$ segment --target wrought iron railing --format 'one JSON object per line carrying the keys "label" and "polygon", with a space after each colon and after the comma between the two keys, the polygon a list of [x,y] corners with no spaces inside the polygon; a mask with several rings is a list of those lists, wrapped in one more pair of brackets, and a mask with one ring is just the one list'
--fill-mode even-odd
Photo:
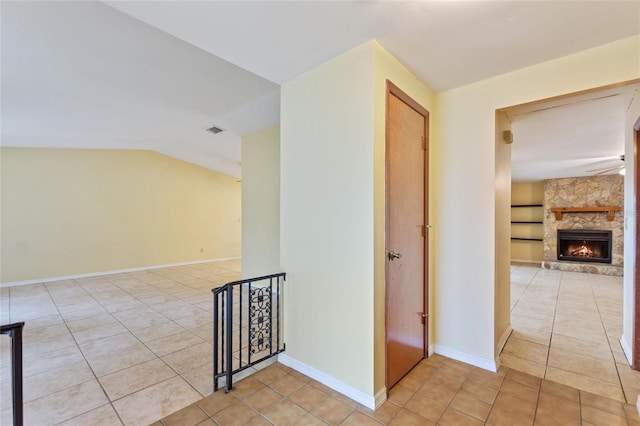
{"label": "wrought iron railing", "polygon": [[19,322],[0,326],[0,333],[8,335],[11,340],[11,352],[12,396],[13,426],[23,426],[23,374],[22,351],[22,333],[25,322]]}
{"label": "wrought iron railing", "polygon": [[249,368],[284,351],[282,319],[285,273],[280,273],[229,283],[213,290],[213,372],[214,392],[219,389],[219,380],[225,377],[225,392],[229,392],[232,388],[233,375]]}

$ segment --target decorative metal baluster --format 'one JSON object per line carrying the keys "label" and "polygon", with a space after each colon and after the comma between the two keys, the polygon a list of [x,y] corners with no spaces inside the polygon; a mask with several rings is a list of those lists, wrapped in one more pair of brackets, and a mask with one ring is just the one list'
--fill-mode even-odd
{"label": "decorative metal baluster", "polygon": [[226,291],[227,295],[227,307],[228,317],[226,322],[227,327],[226,328],[227,341],[226,352],[226,393],[230,392],[232,388],[232,375],[233,371],[232,364],[232,328],[233,300],[233,287],[229,286]]}

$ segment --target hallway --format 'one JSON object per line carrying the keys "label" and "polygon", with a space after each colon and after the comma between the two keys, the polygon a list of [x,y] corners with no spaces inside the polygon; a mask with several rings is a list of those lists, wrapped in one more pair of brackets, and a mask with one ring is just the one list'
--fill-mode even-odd
{"label": "hallway", "polygon": [[634,403],[640,392],[640,372],[630,369],[619,341],[622,331],[622,277],[541,269],[539,266],[521,265],[511,266],[511,323],[514,330],[501,353],[500,359],[503,366],[613,399]]}

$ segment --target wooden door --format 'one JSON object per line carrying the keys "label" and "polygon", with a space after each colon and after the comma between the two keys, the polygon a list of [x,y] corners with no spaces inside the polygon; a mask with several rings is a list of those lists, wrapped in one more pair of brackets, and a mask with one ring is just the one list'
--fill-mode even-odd
{"label": "wooden door", "polygon": [[426,249],[427,187],[427,154],[428,112],[390,82],[387,82],[386,203],[386,384],[388,390],[426,356],[427,324]]}

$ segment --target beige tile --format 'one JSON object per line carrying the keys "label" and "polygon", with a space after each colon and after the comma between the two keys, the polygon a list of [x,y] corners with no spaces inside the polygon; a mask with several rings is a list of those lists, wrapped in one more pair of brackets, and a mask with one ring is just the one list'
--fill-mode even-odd
{"label": "beige tile", "polygon": [[162,419],[163,426],[193,426],[198,425],[208,419],[207,414],[196,404],[192,404]]}
{"label": "beige tile", "polygon": [[212,364],[206,364],[182,374],[182,377],[196,389],[201,395],[206,396],[210,395],[213,391],[213,368]]}
{"label": "beige tile", "polygon": [[238,398],[232,393],[227,394],[222,391],[219,391],[198,401],[197,403],[208,415],[212,415],[217,413],[226,408],[234,404],[238,401]]}
{"label": "beige tile", "polygon": [[492,411],[498,409],[508,411],[516,414],[524,419],[529,419],[533,420],[536,406],[536,401],[521,398],[521,396],[515,393],[500,392],[497,397]]}
{"label": "beige tile", "polygon": [[111,353],[93,358],[88,358],[88,361],[96,376],[100,378],[108,374],[116,372],[151,360],[156,358],[154,354],[141,344],[139,343],[128,348],[124,351],[120,353]]}
{"label": "beige tile", "polygon": [[501,365],[505,367],[519,371],[541,378],[545,377],[546,366],[546,362],[543,364],[536,363],[529,360],[524,359],[514,356],[508,354],[502,353],[500,356]]}
{"label": "beige tile", "polygon": [[247,405],[238,400],[238,401],[226,408],[213,415],[212,419],[221,426],[244,425],[252,419],[257,416],[257,413]]}
{"label": "beige tile", "polygon": [[[311,413],[307,413],[301,417],[291,424],[297,426],[322,426],[326,425],[326,423],[322,421]],[[274,424],[278,424],[280,423],[276,423]]]}
{"label": "beige tile", "polygon": [[432,400],[421,395],[416,394],[408,401],[404,408],[413,412],[433,422],[437,422],[440,417],[447,407],[447,404]]}
{"label": "beige tile", "polygon": [[404,406],[409,399],[415,394],[415,392],[403,387],[399,385],[395,385],[388,393],[388,400],[397,404],[400,406]]}
{"label": "beige tile", "polygon": [[244,398],[244,402],[251,406],[258,412],[262,412],[269,407],[283,400],[284,398],[281,394],[267,387],[262,387],[262,388],[252,393]]}
{"label": "beige tile", "polygon": [[604,381],[568,371],[548,366],[546,378],[552,381],[600,395],[605,397],[622,401],[625,399],[621,388],[619,384]]}
{"label": "beige tile", "polygon": [[311,412],[325,422],[332,425],[340,425],[354,410],[354,408],[334,398],[330,397],[323,400],[314,407]]}
{"label": "beige tile", "polygon": [[439,420],[438,425],[447,426],[480,426],[484,425],[484,422],[457,410],[453,408],[448,408]]}
{"label": "beige tile", "polygon": [[174,377],[146,388],[113,402],[113,405],[125,424],[147,424],[151,423],[199,400],[201,396],[185,381],[179,377]]}
{"label": "beige tile", "polygon": [[172,353],[163,357],[161,359],[177,372],[181,374],[193,369],[204,365],[213,363],[213,345],[207,342],[203,342]]}
{"label": "beige tile", "polygon": [[293,402],[299,405],[306,410],[310,411],[316,406],[330,396],[326,393],[314,388],[308,384],[305,384],[303,387],[289,395],[289,399]]}
{"label": "beige tile", "polygon": [[358,411],[354,411],[345,421],[340,424],[346,426],[380,426],[382,423]]}
{"label": "beige tile", "polygon": [[176,375],[175,372],[159,359],[152,359],[152,360],[100,377],[99,381],[103,387],[109,398],[113,401],[142,389],[163,381]]}
{"label": "beige tile", "polygon": [[618,374],[613,360],[607,361],[587,356],[577,354],[552,347],[550,351],[548,366],[553,367],[612,383],[619,383]]}
{"label": "beige tile", "polygon": [[627,424],[626,417],[621,417],[611,413],[589,406],[583,405],[581,410],[582,416],[582,420],[585,422],[591,423],[595,425],[619,426],[626,426]]}
{"label": "beige tile", "polygon": [[[278,379],[270,384],[271,388],[277,391],[286,396],[288,396],[302,387],[307,383],[288,373],[286,375]],[[258,376],[257,378],[259,381],[260,379]]]}
{"label": "beige tile", "polygon": [[389,424],[393,426],[422,426],[435,425],[435,423],[421,416],[406,409],[401,409],[397,415],[393,419]]}
{"label": "beige tile", "polygon": [[535,420],[536,424],[547,426],[565,426],[574,425],[579,426],[581,421],[580,414],[580,404],[575,401],[571,401],[548,393],[542,392],[539,397]]}
{"label": "beige tile", "polygon": [[484,422],[487,418],[492,406],[489,404],[476,398],[470,394],[462,390],[457,393],[450,406],[461,412]]}
{"label": "beige tile", "polygon": [[100,407],[70,419],[59,424],[61,426],[88,426],[123,425],[110,403]]}
{"label": "beige tile", "polygon": [[565,336],[557,333],[554,333],[551,343],[551,347],[578,354],[592,357],[608,361],[612,360],[611,350],[607,340],[605,339],[600,342],[596,342],[592,340],[587,340],[576,337]]}
{"label": "beige tile", "polygon": [[138,317],[132,318],[126,318],[119,320],[127,329],[132,330],[142,329],[147,328],[153,326],[160,326],[170,321],[171,320],[160,313],[156,312],[153,312],[146,315]]}
{"label": "beige tile", "polygon": [[108,403],[107,398],[96,380],[92,380],[84,383],[69,387],[35,400],[24,403],[24,423],[27,425],[41,425],[58,423],[72,418],[92,410]]}
{"label": "beige tile", "polygon": [[478,399],[484,402],[491,404],[495,401],[499,388],[492,388],[481,382],[475,382],[468,379],[461,388],[461,390]]}
{"label": "beige tile", "polygon": [[263,415],[275,425],[282,424],[294,424],[294,422],[302,417],[306,412],[304,409],[288,400],[283,400],[270,406],[264,411]]}
{"label": "beige tile", "polygon": [[608,412],[621,417],[625,416],[624,412],[623,403],[617,400],[611,399],[599,395],[584,391],[580,391],[580,401],[583,406],[589,406],[604,411]]}
{"label": "beige tile", "polygon": [[264,384],[252,377],[248,377],[238,382],[233,384],[233,393],[239,398],[243,398],[263,388]]}
{"label": "beige tile", "polygon": [[140,329],[131,330],[132,333],[141,341],[145,343],[158,339],[169,336],[182,332],[186,329],[173,322],[168,322],[160,325],[156,325]]}
{"label": "beige tile", "polygon": [[543,379],[541,384],[541,388],[540,392],[553,396],[559,397],[575,402],[579,402],[579,392],[577,389],[558,383],[549,380]]}
{"label": "beige tile", "polygon": [[429,383],[434,383],[439,384],[453,390],[458,390],[461,386],[465,380],[465,377],[457,374],[450,373],[445,371],[439,370],[432,375],[429,380]]}
{"label": "beige tile", "polygon": [[508,340],[504,348],[502,353],[530,361],[539,364],[546,364],[549,347],[545,345],[542,345],[519,339],[512,336]]}
{"label": "beige tile", "polygon": [[416,394],[434,401],[439,402],[445,404],[449,404],[453,400],[455,395],[457,391],[436,383],[428,382],[418,390]]}
{"label": "beige tile", "polygon": [[490,426],[531,426],[533,422],[533,417],[528,417],[512,411],[506,410],[505,408],[501,407],[494,406],[485,425]]}
{"label": "beige tile", "polygon": [[63,367],[55,369],[48,369],[42,372],[23,378],[23,397],[24,402],[32,401],[63,389],[96,379],[95,378],[85,359],[80,361],[66,364]]}
{"label": "beige tile", "polygon": [[146,342],[147,347],[153,351],[157,356],[162,356],[205,342],[202,339],[187,331],[170,335]]}
{"label": "beige tile", "polygon": [[73,333],[73,335],[77,342],[79,343],[116,335],[126,333],[127,329],[118,322],[112,322],[110,323],[91,328],[80,330]]}
{"label": "beige tile", "polygon": [[383,423],[388,423],[397,415],[401,408],[397,405],[386,400],[383,404],[375,410],[371,410],[365,407],[358,408],[358,410],[369,416],[374,418]]}

